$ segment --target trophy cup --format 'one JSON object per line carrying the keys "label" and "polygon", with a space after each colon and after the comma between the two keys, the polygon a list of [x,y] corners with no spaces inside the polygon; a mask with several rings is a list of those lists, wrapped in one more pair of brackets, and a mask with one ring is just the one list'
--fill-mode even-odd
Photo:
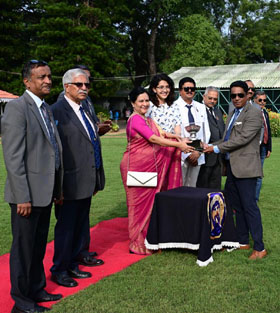
{"label": "trophy cup", "polygon": [[191,124],[185,127],[186,131],[191,134],[189,139],[193,142],[187,144],[195,148],[196,151],[198,151],[202,152],[203,150],[203,148],[201,146],[201,140],[196,137],[197,136],[197,132],[200,130],[200,126],[193,123],[191,123]]}

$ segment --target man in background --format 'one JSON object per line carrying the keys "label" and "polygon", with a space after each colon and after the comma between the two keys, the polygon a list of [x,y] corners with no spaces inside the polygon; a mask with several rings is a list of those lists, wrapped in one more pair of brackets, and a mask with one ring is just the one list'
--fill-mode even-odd
{"label": "man in background", "polygon": [[[217,142],[222,138],[224,131],[225,127],[223,119],[223,115],[221,111],[217,106],[219,92],[217,88],[211,86],[207,87],[203,96],[203,101],[206,107],[207,116],[210,130],[210,138],[209,143]],[[208,188],[221,189],[221,181],[222,171],[221,166],[222,162],[222,158],[221,154],[211,154],[205,154],[205,164],[201,165],[198,177],[197,183],[197,187],[204,188]]]}
{"label": "man in background", "polygon": [[61,196],[62,182],[62,147],[56,126],[50,109],[44,99],[50,92],[52,82],[50,69],[45,61],[31,60],[23,68],[22,75],[26,90],[20,98],[9,102],[6,106],[2,121],[2,139],[4,158],[7,171],[7,178],[5,192],[5,200],[10,203],[11,211],[13,241],[10,254],[11,295],[15,303],[11,313],[27,313],[48,311],[49,309],[36,304],[42,302],[59,300],[63,295],[49,294],[45,289],[46,281],[43,263],[46,248],[53,197],[59,200]]}
{"label": "man in background", "polygon": [[253,82],[251,81],[253,80],[248,80],[250,79],[246,80],[245,81],[246,85],[247,83],[248,89],[248,102],[251,104],[253,104],[254,100],[253,101],[255,92],[255,86]]}
{"label": "man in background", "polygon": [[[260,141],[261,142],[260,147],[260,152],[261,164],[263,168],[264,160],[267,158],[269,158],[272,150],[271,130],[270,125],[269,117],[268,113],[265,108],[267,101],[267,97],[264,91],[256,91],[254,101],[261,109],[263,121],[263,126],[262,133]],[[262,177],[257,178],[256,193],[256,199],[258,202],[262,183]]]}

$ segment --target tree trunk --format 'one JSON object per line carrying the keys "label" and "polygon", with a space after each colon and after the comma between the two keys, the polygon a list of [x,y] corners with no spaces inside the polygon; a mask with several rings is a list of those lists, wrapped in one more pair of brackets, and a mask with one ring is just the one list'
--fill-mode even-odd
{"label": "tree trunk", "polygon": [[149,73],[150,75],[154,75],[157,73],[155,55],[155,46],[157,34],[158,30],[159,22],[158,22],[154,24],[151,29],[151,33],[148,40],[147,44],[147,48],[149,67]]}

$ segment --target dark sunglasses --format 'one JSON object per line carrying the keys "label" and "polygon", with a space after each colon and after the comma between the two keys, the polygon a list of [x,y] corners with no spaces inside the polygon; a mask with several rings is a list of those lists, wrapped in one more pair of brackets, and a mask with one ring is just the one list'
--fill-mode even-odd
{"label": "dark sunglasses", "polygon": [[231,99],[235,99],[238,95],[239,98],[244,98],[245,96],[245,94],[241,93],[237,93],[235,94],[231,93],[230,95]]}
{"label": "dark sunglasses", "polygon": [[34,60],[30,60],[29,63],[33,64],[37,64],[48,65],[48,63],[42,60],[38,60],[32,59]]}
{"label": "dark sunglasses", "polygon": [[258,99],[258,102],[265,102],[266,104],[267,100],[268,99]]}
{"label": "dark sunglasses", "polygon": [[77,86],[75,87],[82,88],[84,84],[86,88],[89,89],[90,87],[90,83],[75,82],[71,82],[73,83],[68,83],[66,84],[71,84]]}
{"label": "dark sunglasses", "polygon": [[183,89],[185,92],[189,92],[187,91],[191,90],[191,92],[195,92],[196,88],[197,87],[183,87]]}
{"label": "dark sunglasses", "polygon": [[255,88],[249,87],[248,90],[253,90],[251,91],[255,92]]}

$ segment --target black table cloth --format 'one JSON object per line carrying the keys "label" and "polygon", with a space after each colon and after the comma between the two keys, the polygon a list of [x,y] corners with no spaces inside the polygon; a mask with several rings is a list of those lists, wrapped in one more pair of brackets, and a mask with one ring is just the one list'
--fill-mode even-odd
{"label": "black table cloth", "polygon": [[237,238],[232,212],[227,205],[225,221],[221,237],[216,239],[210,239],[210,226],[207,213],[208,193],[217,192],[217,190],[202,188],[184,187],[180,187],[175,189],[170,190],[156,194],[152,213],[145,244],[148,249],[153,250],[168,248],[186,248],[194,250],[198,250],[198,255],[197,264],[204,267],[213,261],[212,254],[213,250],[218,250],[224,247],[239,247],[239,243]]}

